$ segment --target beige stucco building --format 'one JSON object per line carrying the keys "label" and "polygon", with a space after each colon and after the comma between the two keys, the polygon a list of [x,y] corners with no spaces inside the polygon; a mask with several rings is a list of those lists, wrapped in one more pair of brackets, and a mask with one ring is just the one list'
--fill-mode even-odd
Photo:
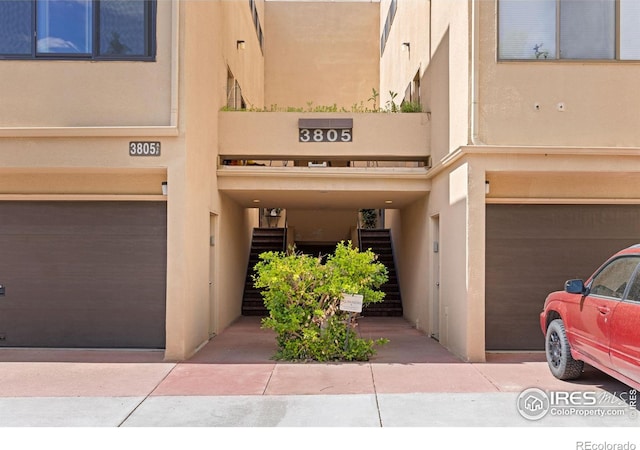
{"label": "beige stucco building", "polygon": [[[316,248],[356,237],[360,208],[382,211],[379,225],[390,230],[404,318],[465,360],[483,361],[487,351],[540,349],[544,346],[537,317],[547,292],[561,288],[565,278],[586,277],[609,254],[640,239],[640,92],[634,86],[640,75],[640,38],[628,23],[640,13],[628,0],[602,0],[583,10],[557,7],[563,0],[534,3],[528,11],[509,0],[362,0],[358,1],[210,0],[160,0],[140,3],[137,13],[141,51],[127,41],[132,29],[124,28],[106,44],[107,24],[94,20],[84,33],[94,41],[82,52],[70,37],[39,36],[23,48],[13,42],[23,29],[0,31],[0,257],[0,346],[160,348],[168,360],[185,359],[241,315],[253,228],[267,226],[263,212],[282,208],[274,226],[287,229],[286,242]],[[38,8],[31,11],[7,9],[3,17],[22,18],[26,24],[58,21]],[[596,30],[603,47],[584,44],[580,34]],[[420,105],[420,112],[389,112],[402,102]],[[532,29],[526,18],[536,17],[541,29]],[[56,39],[67,49],[44,47]],[[131,52],[113,53],[124,45]]]}

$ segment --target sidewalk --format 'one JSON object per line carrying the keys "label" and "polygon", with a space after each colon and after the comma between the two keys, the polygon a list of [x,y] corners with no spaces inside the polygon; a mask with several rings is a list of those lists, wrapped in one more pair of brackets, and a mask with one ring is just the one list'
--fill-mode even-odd
{"label": "sidewalk", "polygon": [[437,342],[416,330],[401,318],[365,318],[360,321],[361,335],[372,338],[386,337],[390,340],[371,361],[364,363],[305,364],[276,362],[270,359],[276,349],[273,332],[260,329],[258,318],[243,317],[210,342],[188,361],[176,363],[164,362],[162,352],[142,351],[0,349],[0,427],[353,427],[436,427],[440,426],[483,427],[491,426],[536,427],[562,426],[627,427],[640,425],[637,415],[628,409],[624,416],[601,417],[576,415],[558,416],[548,415],[539,420],[527,420],[516,409],[518,395],[525,389],[534,387],[547,391],[587,391],[610,397],[629,391],[628,387],[594,369],[587,368],[583,378],[574,382],[563,382],[551,377],[542,353],[509,353],[489,355],[486,363],[465,363],[449,353]]}

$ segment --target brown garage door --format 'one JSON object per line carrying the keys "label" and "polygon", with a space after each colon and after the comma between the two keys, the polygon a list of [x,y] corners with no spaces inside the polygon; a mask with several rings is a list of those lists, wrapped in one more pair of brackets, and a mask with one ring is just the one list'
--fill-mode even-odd
{"label": "brown garage door", "polygon": [[0,298],[0,346],[24,347],[141,348],[163,348],[165,344],[166,238],[166,202],[0,202],[0,283],[6,286],[6,295]]}
{"label": "brown garage door", "polygon": [[562,289],[566,280],[572,278],[587,278],[607,258],[617,251],[630,245],[640,242],[640,207],[632,205],[487,205],[486,218],[486,289],[485,302],[486,350],[541,350],[545,347],[539,324],[539,315],[545,298],[549,292]]}

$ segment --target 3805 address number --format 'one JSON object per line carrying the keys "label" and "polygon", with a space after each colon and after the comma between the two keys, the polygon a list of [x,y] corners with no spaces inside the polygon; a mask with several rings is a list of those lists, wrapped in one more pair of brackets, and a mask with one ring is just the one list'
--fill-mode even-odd
{"label": "3805 address number", "polygon": [[129,152],[130,156],[160,156],[161,152],[161,142],[139,141],[131,141],[129,144]]}
{"label": "3805 address number", "polygon": [[352,142],[352,129],[317,129],[299,128],[299,142]]}

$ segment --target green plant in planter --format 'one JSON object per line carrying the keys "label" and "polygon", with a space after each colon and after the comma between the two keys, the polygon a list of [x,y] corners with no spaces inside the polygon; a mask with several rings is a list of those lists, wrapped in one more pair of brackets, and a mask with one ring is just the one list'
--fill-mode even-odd
{"label": "green plant in planter", "polygon": [[363,228],[368,229],[375,229],[377,226],[377,213],[375,209],[361,209],[360,211],[362,219],[362,224]]}
{"label": "green plant in planter", "polygon": [[401,110],[395,100],[398,94],[398,93],[389,90],[389,94],[390,98],[386,103],[386,112],[398,113]]}
{"label": "green plant in planter", "polygon": [[265,252],[260,255],[260,260],[254,268],[254,286],[260,289],[270,315],[262,320],[262,327],[275,330],[278,350],[274,358],[293,361],[307,360],[322,361],[365,361],[375,354],[374,346],[386,343],[387,339],[369,340],[358,337],[355,329],[357,325],[355,317],[339,309],[343,293],[363,295],[363,305],[382,301],[385,294],[377,289],[388,279],[387,270],[384,265],[376,261],[376,256],[372,251],[361,252],[351,247],[351,243],[340,242],[337,246],[334,254],[328,256],[326,263],[322,265],[321,258],[297,253],[293,249],[289,253],[279,252]]}
{"label": "green plant in planter", "polygon": [[419,102],[413,101],[414,102],[410,102],[404,101],[406,102],[402,102],[400,108],[402,113],[413,113],[422,112],[422,107]]}
{"label": "green plant in planter", "polygon": [[372,88],[372,96],[367,100],[373,102],[373,111],[377,111],[378,110],[377,103],[379,96],[378,90],[377,92],[375,88]]}

